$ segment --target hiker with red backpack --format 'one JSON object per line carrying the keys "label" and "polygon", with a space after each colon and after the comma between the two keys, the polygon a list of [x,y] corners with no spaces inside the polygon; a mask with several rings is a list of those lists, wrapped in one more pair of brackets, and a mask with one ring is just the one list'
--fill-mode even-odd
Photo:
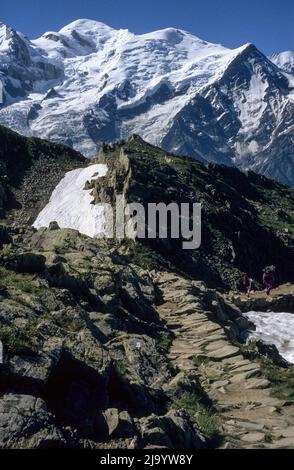
{"label": "hiker with red backpack", "polygon": [[271,290],[274,288],[275,282],[275,266],[271,266],[266,268],[263,270],[263,283],[265,287],[265,292],[266,290],[267,295],[270,295]]}

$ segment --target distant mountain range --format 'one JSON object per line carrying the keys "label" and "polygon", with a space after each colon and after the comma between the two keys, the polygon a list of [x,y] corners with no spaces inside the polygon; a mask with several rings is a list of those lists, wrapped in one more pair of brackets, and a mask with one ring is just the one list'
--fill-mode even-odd
{"label": "distant mountain range", "polygon": [[0,23],[0,77],[4,86],[4,102],[0,108],[0,123],[27,136],[36,136],[69,145],[89,157],[94,156],[102,142],[111,142],[135,133],[151,143],[177,154],[188,154],[204,162],[217,162],[255,171],[294,187],[294,52],[286,52],[267,58],[252,43],[233,50],[204,41],[187,32],[171,28],[142,35],[135,35],[126,30],[116,30],[93,20],[78,20],[56,32],[48,32],[36,40],[31,40],[8,26]]}

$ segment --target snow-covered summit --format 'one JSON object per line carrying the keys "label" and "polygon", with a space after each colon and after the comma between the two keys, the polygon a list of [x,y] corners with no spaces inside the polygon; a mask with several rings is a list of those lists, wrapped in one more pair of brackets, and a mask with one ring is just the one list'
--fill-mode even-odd
{"label": "snow-covered summit", "polygon": [[64,34],[69,33],[75,30],[81,33],[82,34],[90,35],[95,34],[98,32],[100,35],[103,31],[106,32],[115,31],[113,28],[101,22],[95,20],[89,19],[78,19],[64,26],[59,32]]}
{"label": "snow-covered summit", "polygon": [[83,56],[97,52],[105,46],[105,43],[115,35],[115,30],[112,28],[100,22],[86,19],[79,19],[65,26],[58,32],[47,32],[39,38],[32,41],[32,44],[41,49],[50,57],[57,58],[66,58],[78,56]]}

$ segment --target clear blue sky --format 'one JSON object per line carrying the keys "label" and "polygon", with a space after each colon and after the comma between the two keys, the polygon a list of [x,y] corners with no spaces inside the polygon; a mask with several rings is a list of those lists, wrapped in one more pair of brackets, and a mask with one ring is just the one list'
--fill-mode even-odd
{"label": "clear blue sky", "polygon": [[259,49],[268,54],[275,52],[294,49],[294,0],[5,0],[1,2],[0,13],[0,20],[11,25],[31,38],[37,37],[47,31],[56,31],[66,24],[78,18],[86,18],[95,19],[115,28],[126,28],[135,33],[142,33],[171,26],[187,30],[200,37],[209,41],[223,44],[229,47],[237,47],[247,42],[254,42]]}

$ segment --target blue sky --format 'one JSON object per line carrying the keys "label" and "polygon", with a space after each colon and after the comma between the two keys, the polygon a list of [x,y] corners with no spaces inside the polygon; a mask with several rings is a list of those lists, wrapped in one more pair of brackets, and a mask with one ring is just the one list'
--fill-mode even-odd
{"label": "blue sky", "polygon": [[198,36],[211,42],[221,43],[229,47],[237,47],[247,42],[254,42],[259,49],[268,54],[275,52],[294,49],[294,0],[288,0],[142,0],[26,0],[7,0],[1,3],[0,12],[0,20],[11,25],[31,38],[37,37],[47,31],[56,31],[66,24],[78,18],[86,18],[95,19],[115,28],[126,28],[135,33],[142,33],[171,26],[187,30]]}

